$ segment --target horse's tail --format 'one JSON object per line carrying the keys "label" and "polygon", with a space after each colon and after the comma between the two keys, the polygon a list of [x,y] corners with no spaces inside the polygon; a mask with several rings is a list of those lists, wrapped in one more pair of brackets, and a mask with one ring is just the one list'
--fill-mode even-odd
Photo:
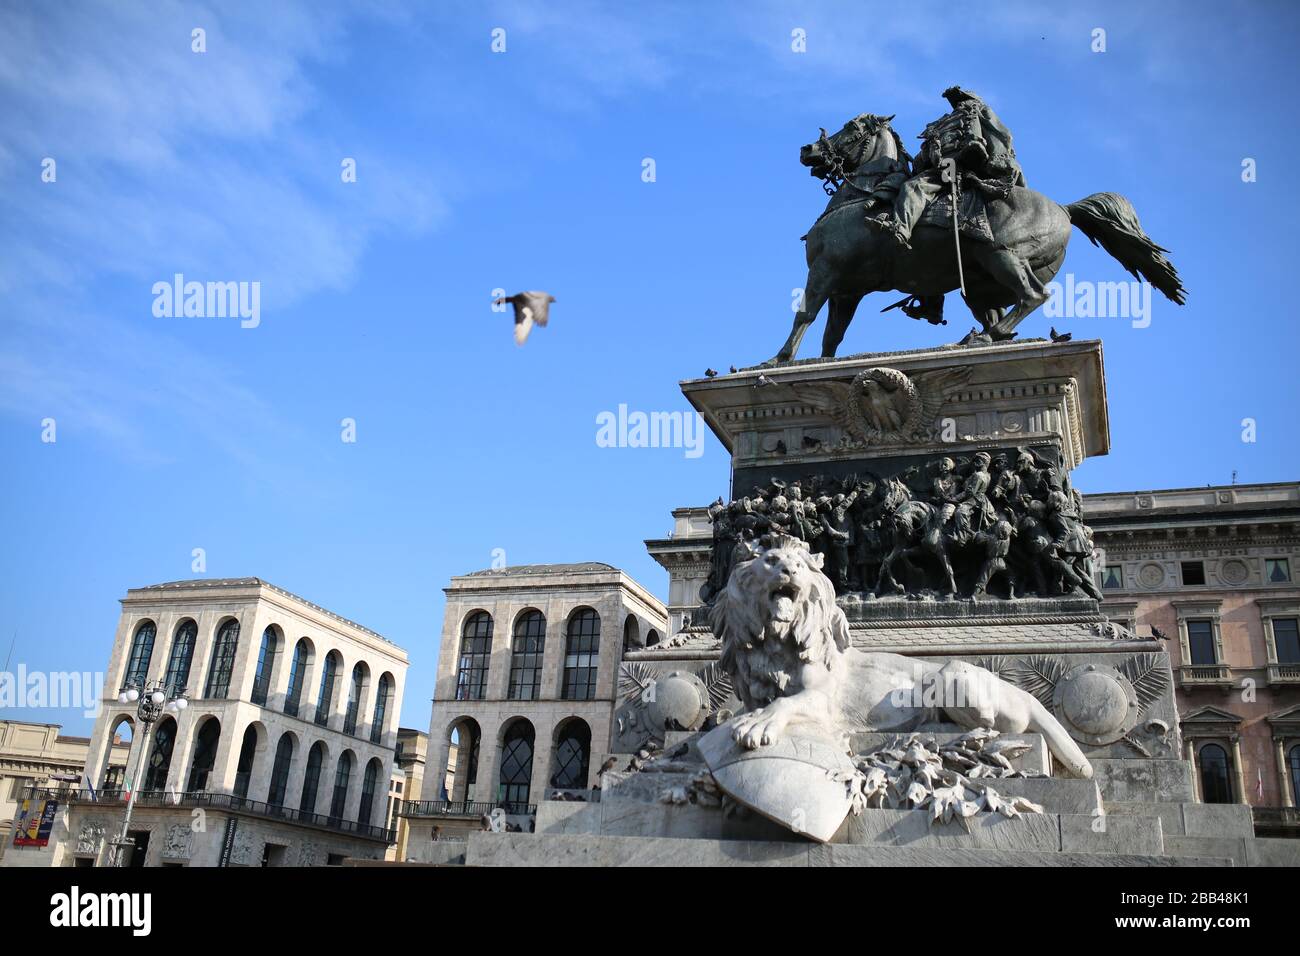
{"label": "horse's tail", "polygon": [[1116,193],[1101,192],[1065,206],[1073,225],[1077,226],[1094,245],[1099,245],[1122,265],[1132,275],[1146,279],[1168,298],[1178,304],[1185,303],[1186,292],[1174,266],[1163,254],[1168,251],[1152,241],[1143,231],[1135,210],[1126,198]]}

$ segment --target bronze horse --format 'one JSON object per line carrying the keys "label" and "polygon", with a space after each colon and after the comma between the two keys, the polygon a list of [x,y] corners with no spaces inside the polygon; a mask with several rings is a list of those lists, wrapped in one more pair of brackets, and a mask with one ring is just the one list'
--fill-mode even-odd
{"label": "bronze horse", "polygon": [[[896,290],[917,297],[938,297],[960,287],[953,231],[920,221],[913,233],[910,250],[897,245],[888,234],[866,223],[874,188],[886,177],[910,174],[910,159],[888,121],[893,118],[861,113],[833,135],[802,147],[800,159],[813,175],[838,184],[824,212],[806,236],[807,277],[803,309],[797,313],[790,336],[769,365],[794,359],[804,334],[825,303],[830,303],[821,356],[833,357],[862,298],[870,292]],[[1146,279],[1170,300],[1182,305],[1186,294],[1175,268],[1142,229],[1132,205],[1121,195],[1103,191],[1065,207],[1029,188],[1013,187],[1005,200],[989,199],[986,212],[997,245],[962,237],[961,250],[966,280],[966,302],[990,342],[1014,338],[1016,325],[1047,300],[1046,285],[1061,268],[1073,224],[1132,274]]]}

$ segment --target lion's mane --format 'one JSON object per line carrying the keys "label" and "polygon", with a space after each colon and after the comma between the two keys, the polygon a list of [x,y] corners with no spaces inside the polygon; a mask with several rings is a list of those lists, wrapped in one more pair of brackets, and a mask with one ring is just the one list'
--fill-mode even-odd
{"label": "lion's mane", "polygon": [[[822,555],[810,552],[804,541],[789,535],[764,536],[758,543],[746,543],[737,557],[727,582],[710,611],[710,625],[721,642],[721,667],[732,675],[737,695],[750,710],[769,704],[775,698],[799,692],[801,687],[792,685],[804,664],[815,663],[831,671],[850,645],[847,621],[836,603],[833,584],[822,571]],[[766,571],[765,559],[774,552],[799,588],[799,600],[795,602],[796,614],[790,622],[773,621],[770,614],[771,605],[762,576]]]}

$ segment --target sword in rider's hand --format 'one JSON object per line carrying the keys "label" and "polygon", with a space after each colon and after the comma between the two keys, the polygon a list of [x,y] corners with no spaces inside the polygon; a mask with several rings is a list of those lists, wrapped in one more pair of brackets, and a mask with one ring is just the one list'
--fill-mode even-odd
{"label": "sword in rider's hand", "polygon": [[951,184],[951,194],[952,216],[958,275],[961,292],[964,299],[966,295],[960,245],[958,214],[958,176],[955,159],[948,157],[941,160],[941,177],[943,181]]}

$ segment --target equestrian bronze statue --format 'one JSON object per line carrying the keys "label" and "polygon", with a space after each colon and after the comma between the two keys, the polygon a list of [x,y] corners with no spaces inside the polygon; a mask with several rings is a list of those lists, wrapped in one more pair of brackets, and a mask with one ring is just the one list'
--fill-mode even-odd
{"label": "equestrian bronze statue", "polygon": [[862,298],[870,292],[896,290],[907,295],[893,306],[911,317],[943,325],[943,296],[958,289],[981,328],[975,339],[989,342],[1013,339],[1017,325],[1049,298],[1046,286],[1061,269],[1073,224],[1132,274],[1147,281],[1176,304],[1185,302],[1185,290],[1165,251],[1146,235],[1128,199],[1105,191],[1064,206],[1026,187],[1006,126],[975,94],[953,87],[944,93],[954,110],[927,126],[919,155],[913,160],[890,125],[891,117],[862,114],[848,121],[841,130],[802,147],[800,159],[832,197],[805,238],[808,273],[803,304],[787,341],[768,365],[793,360],[804,335],[825,303],[829,309],[821,356],[833,357]]}

